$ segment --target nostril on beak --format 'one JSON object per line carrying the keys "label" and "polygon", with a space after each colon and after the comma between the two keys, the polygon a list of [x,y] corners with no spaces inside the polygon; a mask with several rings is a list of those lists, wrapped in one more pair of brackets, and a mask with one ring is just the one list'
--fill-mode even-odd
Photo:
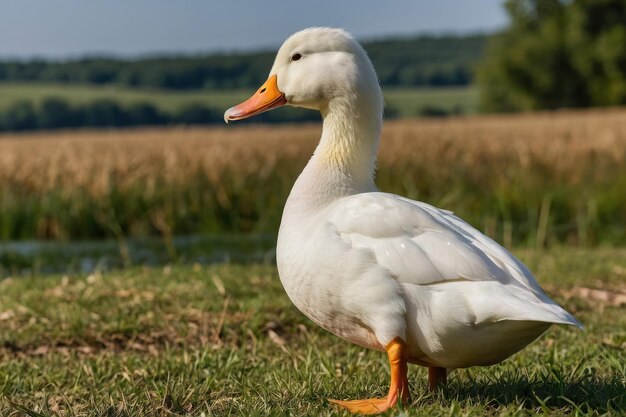
{"label": "nostril on beak", "polygon": [[260,90],[259,93],[264,93],[266,90],[266,88],[264,88]]}

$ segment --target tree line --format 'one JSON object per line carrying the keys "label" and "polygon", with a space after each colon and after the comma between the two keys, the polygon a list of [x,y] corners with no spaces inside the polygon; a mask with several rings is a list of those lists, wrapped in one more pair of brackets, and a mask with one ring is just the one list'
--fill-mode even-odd
{"label": "tree line", "polygon": [[478,75],[483,111],[517,111],[619,105],[626,105],[626,0],[507,0],[506,7],[511,23],[507,28],[491,40],[486,50],[484,62],[480,66]]}
{"label": "tree line", "polygon": [[[265,80],[275,55],[275,51],[257,53],[214,54],[191,56],[167,56],[136,59],[104,58],[85,58],[62,62],[41,60],[19,61],[0,61],[0,82],[18,81],[23,82],[35,81],[56,83],[115,84],[131,87],[144,87],[168,89],[218,89],[255,88]],[[488,37],[484,35],[465,36],[421,36],[412,38],[384,40],[365,42],[364,46],[377,69],[382,84],[390,86],[462,86],[472,82],[474,66],[481,58]]]}
{"label": "tree line", "polygon": [[[173,112],[167,112],[150,103],[139,103],[124,105],[114,100],[108,99],[99,99],[83,104],[72,104],[65,99],[56,97],[49,97],[39,103],[23,100],[17,101],[0,113],[0,131],[22,131],[42,129],[50,130],[57,129],[85,127],[101,128],[106,127],[117,127],[173,125],[206,125],[223,123],[223,112],[201,104],[188,104]],[[295,122],[319,120],[319,115],[312,111],[294,111],[294,109],[285,108],[257,116],[255,122],[275,123],[280,122]]]}
{"label": "tree line", "polygon": [[[210,125],[223,123],[223,110],[197,103],[190,103],[177,110],[168,112],[149,102],[124,104],[111,99],[98,99],[85,103],[74,104],[61,97],[48,97],[37,103],[26,100],[16,101],[0,113],[0,132],[13,132],[39,130],[49,130],[88,127],[97,128],[176,125]],[[297,109],[286,107],[258,115],[254,119],[241,121],[237,123],[283,123],[315,121],[321,119],[318,112],[301,108]],[[462,109],[458,107],[447,109],[430,105],[426,105],[415,110],[414,115],[424,117],[443,117],[463,113]],[[386,105],[384,118],[391,119],[399,117],[399,112],[394,106]]]}

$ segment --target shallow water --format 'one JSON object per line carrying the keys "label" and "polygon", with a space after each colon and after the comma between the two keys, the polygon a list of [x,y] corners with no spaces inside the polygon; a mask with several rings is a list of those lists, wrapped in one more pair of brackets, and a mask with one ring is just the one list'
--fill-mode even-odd
{"label": "shallow water", "polygon": [[229,234],[227,235],[193,236],[182,236],[167,240],[155,238],[128,239],[120,240],[56,242],[38,241],[20,241],[0,242],[0,278],[11,276],[25,276],[58,273],[76,273],[87,274],[97,271],[107,271],[132,266],[155,266],[175,263],[184,264],[249,263],[275,263],[275,236],[266,234],[242,235]]}

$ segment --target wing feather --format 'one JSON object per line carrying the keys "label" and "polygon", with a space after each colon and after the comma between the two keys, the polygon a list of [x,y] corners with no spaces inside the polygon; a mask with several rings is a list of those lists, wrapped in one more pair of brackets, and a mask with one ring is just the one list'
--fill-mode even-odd
{"label": "wing feather", "polygon": [[527,268],[502,247],[450,212],[426,204],[390,194],[377,192],[354,195],[340,200],[331,207],[329,220],[341,238],[356,248],[368,249],[373,252],[378,263],[390,271],[399,282],[425,285],[454,280],[485,281],[495,281],[505,284],[520,285],[543,295],[541,289]]}

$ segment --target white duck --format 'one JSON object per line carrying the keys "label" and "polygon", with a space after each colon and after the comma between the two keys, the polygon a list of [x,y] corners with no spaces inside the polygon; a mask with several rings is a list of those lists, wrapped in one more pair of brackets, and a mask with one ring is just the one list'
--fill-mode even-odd
{"label": "white duck", "polygon": [[310,28],[292,35],[279,50],[267,81],[249,100],[227,110],[224,116],[226,122],[246,118],[286,104],[319,110],[323,118],[323,133],[314,154],[295,184],[285,206],[277,242],[277,263],[281,281],[292,302],[315,323],[340,337],[358,345],[387,352],[391,368],[391,382],[388,396],[384,398],[350,401],[330,400],[354,412],[378,413],[408,399],[407,362],[429,367],[429,389],[445,382],[448,369],[495,364],[515,353],[537,338],[553,323],[581,326],[576,319],[546,296],[529,270],[506,250],[450,212],[396,195],[378,192],[374,183],[375,164],[382,123],[383,97],[374,69],[363,48],[344,30],[329,28]]}

